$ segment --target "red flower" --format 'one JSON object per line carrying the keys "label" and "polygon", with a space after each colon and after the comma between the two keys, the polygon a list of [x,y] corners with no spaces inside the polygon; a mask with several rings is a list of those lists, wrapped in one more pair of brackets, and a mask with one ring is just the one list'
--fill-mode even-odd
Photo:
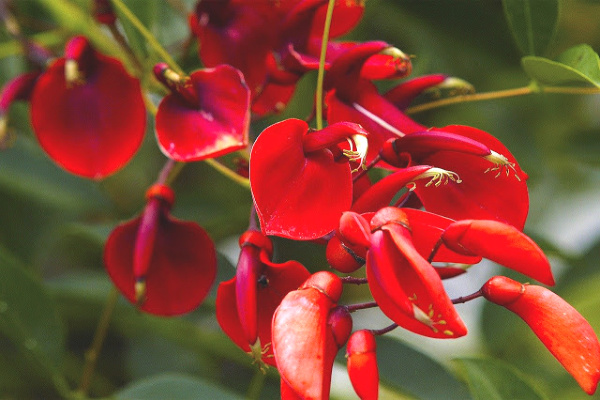
{"label": "red flower", "polygon": [[34,131],[42,147],[53,160],[66,170],[74,174],[89,178],[100,179],[115,172],[126,164],[133,156],[141,144],[144,135],[146,122],[146,113],[138,80],[129,75],[118,60],[101,54],[94,50],[85,37],[75,37],[68,42],[65,49],[65,57],[57,59],[38,79],[31,100],[31,118]]}
{"label": "red flower", "polygon": [[482,288],[483,295],[487,300],[500,305],[515,313],[524,320],[553,355],[575,379],[585,392],[590,395],[594,393],[600,380],[600,344],[592,328],[582,315],[564,300],[544,287],[532,285],[524,285],[502,276],[497,276],[490,279]]}
{"label": "red flower", "polygon": [[323,399],[329,398],[331,375],[334,359],[340,347],[344,345],[351,333],[352,321],[346,308],[336,306],[342,292],[342,281],[330,272],[322,271],[314,274],[298,289],[287,294],[274,314],[272,323],[273,343],[273,350],[282,382],[282,398]]}
{"label": "red flower", "polygon": [[250,115],[249,107],[250,93],[240,72],[227,65],[223,65],[193,72],[189,77],[181,77],[164,64],[157,64],[154,69],[156,77],[173,91],[160,102],[156,117],[156,134],[159,146],[165,155],[177,161],[196,161],[220,156],[246,147],[248,143],[248,135]]}
{"label": "red flower", "polygon": [[288,119],[268,127],[260,134],[253,147],[250,160],[250,179],[252,192],[263,232],[269,235],[276,235],[299,240],[312,240],[323,236],[335,228],[342,213],[350,208],[352,197],[352,186],[351,169],[346,157],[335,158],[342,154],[337,145],[351,139],[358,148],[355,152],[346,152],[351,159],[359,159],[365,151],[366,133],[359,125],[348,123],[333,124],[319,131],[310,131],[306,122],[295,119]]}
{"label": "red flower", "polygon": [[373,333],[369,330],[360,330],[353,333],[348,340],[346,353],[348,373],[353,387],[355,391],[361,400],[378,400],[379,378],[376,354],[376,342]]}
{"label": "red flower", "polygon": [[461,220],[450,224],[443,232],[441,239],[447,247],[459,253],[467,255],[477,255],[491,260],[535,279],[547,285],[554,285],[554,280],[549,262],[541,249],[527,236],[513,226],[490,220]]}
{"label": "red flower", "polygon": [[[307,57],[313,59],[319,55],[327,4],[327,0],[301,0],[278,2],[245,1],[241,0],[204,0],[199,2],[190,18],[191,29],[200,41],[200,57],[204,65],[211,67],[221,64],[229,64],[241,70],[252,92],[252,111],[260,115],[283,110],[293,93],[296,83],[305,72],[315,68],[314,63],[307,65],[302,60]],[[363,1],[343,1],[336,3],[330,34],[331,39],[350,31],[361,18],[364,8]]]}
{"label": "red flower", "polygon": [[138,305],[141,310],[158,315],[177,315],[191,311],[199,305],[207,295],[216,275],[216,254],[213,243],[204,230],[195,223],[177,220],[168,214],[174,199],[174,195],[171,189],[162,185],[155,185],[150,188],[147,195],[148,202],[141,216],[117,226],[109,236],[105,246],[104,260],[107,271],[116,286],[130,302]]}
{"label": "red flower", "polygon": [[375,214],[371,221],[372,236],[371,245],[367,254],[367,278],[373,297],[383,312],[398,325],[413,332],[426,336],[438,338],[455,338],[467,334],[466,328],[445,291],[440,277],[433,266],[419,253],[414,243],[419,243],[412,238],[411,230],[412,226],[406,214],[400,209],[387,207]]}
{"label": "red flower", "polygon": [[295,261],[277,264],[270,261],[272,254],[272,243],[267,237],[256,231],[249,230],[240,237],[240,245],[241,249],[235,277],[219,285],[216,302],[216,314],[218,322],[225,333],[241,348],[252,355],[256,361],[265,363],[275,366],[271,344],[271,321],[276,308],[287,293],[298,288],[311,274],[299,263]]}

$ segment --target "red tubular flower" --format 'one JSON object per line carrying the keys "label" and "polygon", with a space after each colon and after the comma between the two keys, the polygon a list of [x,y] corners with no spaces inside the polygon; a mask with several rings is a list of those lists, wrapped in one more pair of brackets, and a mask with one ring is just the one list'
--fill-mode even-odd
{"label": "red tubular flower", "polygon": [[409,219],[402,210],[388,207],[377,212],[371,221],[372,235],[371,246],[367,254],[367,278],[372,295],[382,311],[399,326],[421,335],[437,338],[456,338],[466,334],[466,328],[445,291],[440,277],[433,266],[425,260],[415,247],[411,233]]}
{"label": "red tubular flower", "polygon": [[532,285],[524,285],[502,276],[497,276],[490,279],[482,288],[483,295],[487,300],[504,307],[513,312],[523,319],[553,355],[574,378],[584,391],[590,395],[594,393],[600,380],[600,344],[592,328],[582,315],[564,300],[544,287]]}
{"label": "red tubular flower", "polygon": [[101,54],[95,51],[84,37],[75,37],[67,43],[64,57],[57,60],[39,77],[31,98],[31,118],[34,131],[42,147],[53,160],[69,172],[88,178],[99,179],[115,172],[126,164],[133,156],[141,144],[145,130],[146,120],[146,112],[138,80],[129,75],[118,60]]}
{"label": "red tubular flower", "polygon": [[180,76],[163,64],[157,64],[154,69],[156,77],[173,91],[160,102],[156,117],[156,133],[158,144],[165,155],[173,160],[189,162],[217,157],[246,147],[248,143],[248,135],[250,116],[249,105],[250,93],[240,72],[234,68],[224,65],[193,72],[188,79]]}
{"label": "red tubular flower", "polygon": [[344,123],[333,124],[319,131],[309,131],[307,122],[296,119],[288,119],[268,127],[259,136],[252,149],[250,160],[250,179],[252,192],[262,230],[265,234],[281,236],[299,240],[311,240],[321,237],[335,229],[342,213],[350,208],[352,197],[352,186],[351,169],[347,159],[336,160],[333,151],[339,154],[337,144],[351,139],[358,147],[358,151],[350,153],[346,152],[351,159],[359,159],[366,150],[362,146],[366,144],[366,133],[358,124]]}
{"label": "red tubular flower", "polygon": [[378,400],[379,376],[376,355],[376,342],[373,333],[369,330],[360,330],[353,333],[348,340],[346,353],[348,373],[354,390],[361,400]]}
{"label": "red tubular flower", "polygon": [[[520,168],[515,158],[501,142],[488,133],[472,127],[455,125],[435,129],[435,132],[441,132],[439,141],[445,141],[443,133],[462,136],[465,140],[478,143],[482,148],[487,148],[491,153],[479,155],[465,149],[458,151],[450,146],[447,150],[440,149],[429,154],[422,153],[415,157],[412,161],[454,171],[463,181],[459,184],[453,182],[437,187],[418,184],[415,191],[425,208],[429,211],[455,219],[492,219],[515,226],[521,231],[524,227],[529,208],[529,200],[526,182],[527,176]],[[403,150],[398,148],[399,153]]]}
{"label": "red tubular flower", "polygon": [[340,347],[344,345],[351,331],[351,317],[345,308],[335,306],[342,293],[342,281],[330,272],[322,271],[314,274],[297,290],[287,294],[274,314],[272,324],[273,350],[282,381],[282,397],[289,398],[316,399],[329,399],[331,373],[335,356]]}
{"label": "red tubular flower", "polygon": [[547,285],[554,285],[554,280],[549,262],[541,249],[527,236],[514,227],[500,222],[488,220],[461,220],[450,224],[445,230],[441,237],[443,243],[451,249],[459,253],[484,257],[539,281]]}
{"label": "red tubular flower", "polygon": [[275,366],[271,344],[271,321],[276,308],[287,293],[298,288],[311,274],[297,261],[289,261],[280,265],[269,261],[272,254],[272,245],[270,240],[259,232],[250,230],[244,233],[240,238],[240,245],[241,249],[235,277],[219,285],[216,302],[216,314],[218,322],[225,333],[241,348],[252,355],[257,362],[262,362]]}
{"label": "red tubular flower", "polygon": [[109,236],[105,246],[104,260],[107,271],[115,285],[130,302],[138,305],[140,309],[152,314],[168,316],[186,313],[197,307],[207,295],[216,275],[216,253],[213,243],[204,230],[195,223],[177,220],[168,214],[174,199],[172,189],[162,185],[153,185],[147,193],[148,202],[141,216],[117,226]]}
{"label": "red tubular flower", "polygon": [[8,127],[7,115],[9,108],[14,101],[23,100],[29,100],[34,87],[41,72],[37,71],[22,74],[5,83],[0,92],[0,149],[6,148],[10,144],[11,138],[7,133]]}

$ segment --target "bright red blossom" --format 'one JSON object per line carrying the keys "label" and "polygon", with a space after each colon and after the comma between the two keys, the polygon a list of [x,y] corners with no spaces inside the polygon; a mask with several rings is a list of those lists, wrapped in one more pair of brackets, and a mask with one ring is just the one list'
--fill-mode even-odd
{"label": "bright red blossom", "polygon": [[65,56],[54,61],[40,77],[35,85],[31,100],[31,120],[35,134],[41,146],[52,159],[67,171],[87,178],[100,179],[115,172],[126,164],[133,156],[141,144],[144,135],[146,123],[146,112],[138,79],[130,76],[119,60],[104,55],[93,49],[85,37],[75,37],[68,42],[65,49]]}

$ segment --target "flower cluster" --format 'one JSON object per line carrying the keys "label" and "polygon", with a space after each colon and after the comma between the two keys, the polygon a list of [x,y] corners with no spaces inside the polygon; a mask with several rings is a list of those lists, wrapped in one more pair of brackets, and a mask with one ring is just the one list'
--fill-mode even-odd
{"label": "flower cluster", "polygon": [[[377,337],[399,327],[423,336],[440,339],[459,338],[468,332],[454,304],[482,297],[519,315],[586,392],[593,394],[600,379],[600,344],[588,322],[571,306],[543,286],[519,283],[501,276],[493,277],[478,291],[453,300],[446,292],[443,281],[464,273],[485,258],[548,286],[555,285],[550,263],[540,248],[523,231],[529,209],[527,176],[509,150],[491,134],[470,126],[427,127],[403,112],[422,92],[446,85],[466,90],[465,82],[440,74],[411,78],[411,57],[384,41],[356,42],[325,41],[325,59],[319,60],[326,29],[332,39],[349,32],[361,19],[365,4],[358,0],[335,0],[330,21],[326,0],[251,1],[237,0],[201,0],[189,18],[190,30],[201,44],[199,58],[206,68],[186,74],[163,62],[154,66],[153,77],[167,92],[153,115],[157,144],[169,161],[147,195],[147,204],[139,216],[116,227],[107,239],[104,256],[107,273],[124,296],[144,312],[167,316],[183,314],[196,308],[206,297],[214,281],[217,267],[215,247],[207,233],[195,223],[178,220],[169,214],[176,195],[167,183],[174,163],[212,159],[251,147],[247,171],[240,171],[239,178],[248,180],[254,204],[248,229],[239,239],[241,249],[234,279],[219,283],[215,315],[224,332],[262,367],[275,366],[281,375],[281,396],[286,399],[323,399],[329,396],[332,365],[337,354],[345,345],[350,379],[361,399],[378,398]],[[6,126],[5,112],[14,100],[29,100],[33,130],[47,155],[70,173],[96,180],[117,172],[133,157],[143,138],[148,117],[140,82],[129,74],[119,60],[100,53],[83,35],[68,41],[62,58],[46,57],[40,68],[8,82],[0,96],[0,138]],[[251,142],[249,130],[252,119],[284,110],[303,74],[322,68],[324,112],[318,106],[313,118],[327,120],[327,126],[310,127],[312,120],[286,119],[267,127]],[[297,261],[272,262],[273,245],[268,235],[323,244],[329,268],[312,274]],[[355,311],[378,307],[393,323],[388,328],[352,331]],[[367,283],[374,301],[360,304],[340,304],[344,284]],[[97,20],[104,24],[116,24],[110,2],[97,1]],[[383,79],[400,81],[396,86],[382,94],[375,82]]]}

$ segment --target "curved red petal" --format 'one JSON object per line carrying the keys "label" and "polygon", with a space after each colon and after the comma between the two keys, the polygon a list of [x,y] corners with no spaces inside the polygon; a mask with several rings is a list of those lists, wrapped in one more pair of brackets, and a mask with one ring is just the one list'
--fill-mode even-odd
{"label": "curved red petal", "polygon": [[239,70],[226,65],[222,65],[218,67],[196,71],[190,75],[191,83],[190,89],[198,100],[198,104],[193,104],[174,93],[167,95],[160,103],[156,117],[156,135],[159,146],[165,155],[177,161],[196,161],[220,156],[246,147],[248,142],[248,134],[250,114],[249,107],[250,93]]}
{"label": "curved red petal", "polygon": [[372,332],[368,330],[359,330],[352,334],[347,344],[347,364],[348,374],[355,392],[359,396],[361,400],[378,400],[379,376],[376,355],[376,343],[375,338]]}
{"label": "curved red petal", "polygon": [[383,96],[401,110],[405,110],[415,98],[426,90],[440,84],[446,80],[448,76],[443,74],[432,74],[411,79],[403,82],[389,90]]}
{"label": "curved red petal", "polygon": [[289,119],[271,126],[260,134],[253,147],[250,160],[250,179],[252,192],[263,231],[267,234],[281,236],[301,240],[317,239],[335,229],[343,211],[349,210],[352,194],[352,188],[350,167],[347,162],[336,163],[331,152],[325,149],[305,154],[303,147],[303,136],[308,132],[308,126],[303,120]]}
{"label": "curved red petal", "polygon": [[510,224],[522,230],[527,216],[529,205],[528,189],[526,183],[527,175],[522,172],[512,155],[505,146],[488,133],[474,128],[461,126],[450,126],[439,130],[458,134],[477,141],[505,157],[512,166],[507,165],[496,170],[489,170],[496,167],[493,163],[481,157],[450,151],[439,151],[418,161],[424,163],[452,171],[458,174],[462,182],[450,182],[444,185],[427,187],[423,184],[417,184],[416,193],[421,200],[426,210],[458,220],[463,219],[491,219]]}
{"label": "curved red petal", "polygon": [[554,293],[544,287],[532,285],[523,285],[508,278],[499,276],[491,279],[485,284],[482,290],[486,299],[505,307],[523,319],[553,355],[575,379],[585,392],[591,395],[595,392],[600,378],[600,344],[593,329],[581,314],[564,300]]}
{"label": "curved red petal", "polygon": [[382,311],[401,327],[424,336],[439,338],[455,338],[466,335],[466,328],[457,313],[451,301],[446,293],[441,280],[435,269],[420,256],[412,244],[407,229],[398,225],[391,225],[373,234],[373,243],[367,255],[367,276],[372,295]]}
{"label": "curved red petal", "polygon": [[488,220],[461,220],[450,224],[443,233],[442,239],[447,246],[457,252],[466,252],[484,257],[539,281],[547,285],[554,285],[555,283],[549,262],[543,252],[534,241],[513,226],[496,221]]}
{"label": "curved red petal", "polygon": [[64,71],[65,59],[59,59],[40,76],[35,86],[31,100],[31,118],[34,131],[44,151],[58,164],[71,173],[88,178],[99,179],[116,172],[131,159],[141,144],[144,135],[146,123],[146,112],[138,80],[130,76],[125,70],[120,62],[113,58],[96,53],[93,73],[85,77],[85,83],[66,84]]}
{"label": "curved red petal", "polygon": [[[214,246],[208,235],[196,223],[182,221],[164,215],[160,220],[156,236],[153,254],[146,278],[146,299],[140,308],[149,313],[168,316],[182,314],[193,310],[204,300],[216,276],[216,254]],[[116,227],[110,235],[105,246],[104,258],[106,269],[115,285],[131,303],[136,303],[134,287],[135,281],[133,270],[133,261],[134,245],[138,232],[140,221],[139,217]]]}
{"label": "curved red petal", "polygon": [[322,271],[311,276],[300,289],[287,294],[275,312],[272,323],[273,349],[279,372],[291,390],[303,398],[310,399],[325,399],[329,397],[331,373],[335,356],[338,348],[328,323],[329,314],[341,294],[341,281],[332,273]]}

